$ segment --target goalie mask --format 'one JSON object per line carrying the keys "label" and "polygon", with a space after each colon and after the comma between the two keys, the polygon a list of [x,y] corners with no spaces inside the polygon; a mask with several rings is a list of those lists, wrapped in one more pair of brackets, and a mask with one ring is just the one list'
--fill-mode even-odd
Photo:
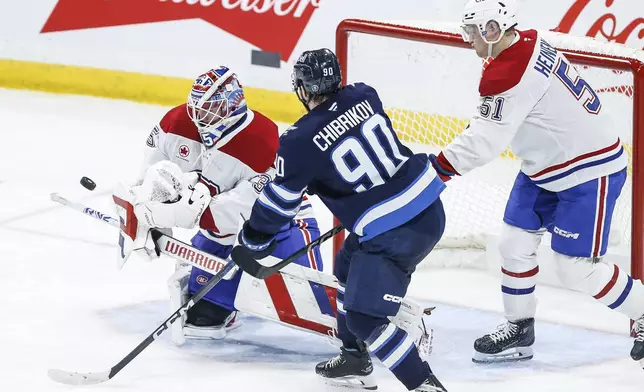
{"label": "goalie mask", "polygon": [[462,37],[465,42],[473,42],[475,38],[479,35],[485,43],[491,45],[499,42],[507,30],[517,25],[516,14],[516,5],[514,0],[468,0],[464,7],[462,22]]}
{"label": "goalie mask", "polygon": [[205,147],[212,147],[223,134],[242,119],[246,114],[248,109],[243,89],[236,76],[230,69],[224,66],[218,67],[207,72],[196,79],[188,96],[187,109],[190,118],[197,128]]}

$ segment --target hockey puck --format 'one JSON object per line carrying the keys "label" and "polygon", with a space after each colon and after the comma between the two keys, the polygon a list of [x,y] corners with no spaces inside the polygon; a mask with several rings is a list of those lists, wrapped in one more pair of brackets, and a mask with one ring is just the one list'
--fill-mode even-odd
{"label": "hockey puck", "polygon": [[80,181],[80,184],[85,188],[91,191],[92,191],[96,188],[96,184],[94,181],[87,177],[82,177]]}

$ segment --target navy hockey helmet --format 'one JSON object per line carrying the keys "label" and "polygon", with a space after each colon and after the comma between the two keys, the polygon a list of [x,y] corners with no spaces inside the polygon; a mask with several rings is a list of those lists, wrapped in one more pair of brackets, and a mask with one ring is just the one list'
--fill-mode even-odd
{"label": "navy hockey helmet", "polygon": [[[293,70],[292,77],[293,89],[307,110],[309,110],[308,103],[317,97],[334,93],[340,90],[342,82],[342,76],[338,59],[336,55],[329,49],[317,49],[319,50],[306,51],[298,58]],[[299,94],[300,87],[308,94],[306,99]]]}

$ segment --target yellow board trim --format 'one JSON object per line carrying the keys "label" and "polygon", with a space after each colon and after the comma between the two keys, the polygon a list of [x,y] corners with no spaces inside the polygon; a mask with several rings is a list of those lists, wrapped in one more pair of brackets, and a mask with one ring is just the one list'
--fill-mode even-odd
{"label": "yellow board trim", "polygon": [[[8,88],[35,90],[54,93],[86,95],[100,97],[129,100],[143,103],[174,106],[185,102],[193,80],[191,79],[85,67],[12,60],[0,60],[0,86]],[[305,112],[295,94],[250,87],[244,87],[249,106],[278,122],[292,123],[298,120]]]}

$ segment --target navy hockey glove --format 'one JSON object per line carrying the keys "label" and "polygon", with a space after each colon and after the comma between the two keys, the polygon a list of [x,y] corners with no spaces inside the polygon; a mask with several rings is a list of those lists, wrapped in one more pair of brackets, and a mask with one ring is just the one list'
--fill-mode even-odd
{"label": "navy hockey glove", "polygon": [[239,248],[241,248],[247,256],[251,257],[256,260],[264,258],[273,253],[277,245],[277,242],[274,234],[268,234],[256,230],[250,225],[250,221],[246,221],[243,226],[243,227],[238,236]]}
{"label": "navy hockey glove", "polygon": [[431,154],[428,155],[430,161],[432,165],[441,179],[445,182],[449,181],[454,175],[460,175],[452,166],[447,160],[441,151],[438,156]]}

